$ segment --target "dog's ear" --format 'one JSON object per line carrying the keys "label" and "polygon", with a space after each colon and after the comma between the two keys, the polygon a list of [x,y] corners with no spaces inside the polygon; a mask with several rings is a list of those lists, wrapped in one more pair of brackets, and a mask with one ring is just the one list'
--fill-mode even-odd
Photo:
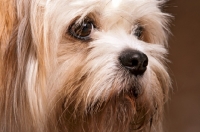
{"label": "dog's ear", "polygon": [[1,0],[0,9],[0,52],[2,56],[4,49],[5,51],[6,44],[7,44],[11,33],[14,25],[15,25],[16,15],[14,5],[14,0]]}
{"label": "dog's ear", "polygon": [[[35,85],[33,80],[31,79],[36,78],[35,72],[37,68],[36,64],[34,65],[31,60],[36,60],[36,50],[33,44],[32,33],[30,22],[30,0],[23,0],[18,3],[13,0],[8,0],[8,2],[13,4],[16,3],[18,5],[10,7],[14,9],[8,10],[7,14],[13,14],[17,13],[16,17],[13,17],[11,20],[16,23],[11,28],[7,26],[4,27],[9,29],[10,34],[2,33],[1,37],[7,36],[9,38],[8,41],[3,41],[2,37],[0,42],[2,42],[6,46],[5,51],[2,56],[2,62],[1,81],[2,85],[1,89],[0,108],[1,108],[0,115],[0,130],[9,131],[15,131],[15,129],[21,131],[30,131],[31,126],[30,125],[35,123],[32,114],[33,109],[30,108],[32,101],[30,96],[28,93],[32,90],[27,87],[29,86],[28,81],[32,81],[31,82],[34,88]],[[5,14],[3,20],[8,20]],[[6,5],[7,0],[3,0]],[[6,122],[5,124],[2,122]],[[1,12],[2,14],[2,9]]]}

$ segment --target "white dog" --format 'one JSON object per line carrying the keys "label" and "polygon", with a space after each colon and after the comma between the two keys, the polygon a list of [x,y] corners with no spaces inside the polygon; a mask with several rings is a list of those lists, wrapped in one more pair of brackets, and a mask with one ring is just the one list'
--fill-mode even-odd
{"label": "white dog", "polygon": [[170,85],[170,78],[165,66],[167,50],[168,14],[161,12],[160,7],[165,2],[162,0],[2,0],[0,7],[0,42],[1,46],[0,61],[0,132],[151,132],[163,132],[162,126],[164,105],[167,99]]}

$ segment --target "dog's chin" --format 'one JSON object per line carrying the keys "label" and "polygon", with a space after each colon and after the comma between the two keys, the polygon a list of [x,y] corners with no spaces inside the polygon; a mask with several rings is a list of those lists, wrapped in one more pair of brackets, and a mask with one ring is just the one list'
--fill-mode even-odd
{"label": "dog's chin", "polygon": [[[148,107],[147,102],[143,102],[145,99],[144,91],[141,85],[136,77],[134,77],[127,82],[122,85],[125,87],[115,88],[117,89],[121,89],[120,91],[116,91],[109,94],[110,96],[105,99],[97,99],[94,104],[94,102],[88,104],[86,108],[81,106],[84,106],[84,104],[79,104],[78,108],[73,108],[77,105],[76,104],[66,105],[68,106],[64,108],[64,121],[60,121],[63,122],[68,122],[65,124],[69,124],[68,128],[70,128],[70,131],[79,131],[80,128],[76,128],[78,127],[73,125],[77,123],[79,127],[80,125],[86,132],[89,128],[91,130],[89,131],[94,131],[98,128],[99,130],[114,131],[124,131],[137,130],[142,129],[141,126],[142,126],[146,123],[149,123],[152,113],[153,113],[150,108],[146,108]],[[102,128],[98,126],[109,126],[106,128]],[[74,122],[76,123],[71,124],[71,126],[69,122]],[[124,124],[123,127],[119,124]],[[113,121],[115,121],[114,125]],[[90,126],[90,128],[86,127]]]}

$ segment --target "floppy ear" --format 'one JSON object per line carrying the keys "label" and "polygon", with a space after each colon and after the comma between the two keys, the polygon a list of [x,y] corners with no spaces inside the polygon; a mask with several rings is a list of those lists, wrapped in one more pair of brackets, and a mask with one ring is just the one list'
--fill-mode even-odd
{"label": "floppy ear", "polygon": [[14,5],[14,0],[1,0],[0,9],[0,49],[1,53],[5,50],[6,44],[10,36],[11,32],[11,30],[12,30],[15,23],[15,19],[16,15]]}
{"label": "floppy ear", "polygon": [[[38,101],[37,96],[39,96],[36,89],[37,72],[38,68],[36,47],[34,46],[32,36],[32,31],[30,21],[30,10],[31,4],[30,6],[31,0],[23,0],[17,1],[16,10],[14,5],[11,7],[12,9],[8,11],[6,15],[3,15],[3,20],[10,21],[5,17],[9,14],[13,14],[17,13],[17,16],[10,20],[17,23],[11,29],[7,24],[4,29],[10,31],[10,35],[4,32],[1,36],[0,42],[5,42],[2,44],[6,45],[6,50],[2,56],[2,60],[1,67],[3,69],[1,72],[1,83],[0,109],[1,107],[0,114],[0,131],[29,131],[35,128],[41,130],[43,128],[34,127],[37,125],[43,123],[37,121],[39,116],[38,113]],[[16,1],[12,0],[3,0],[5,5],[7,1],[13,4]],[[2,37],[6,36],[9,38],[8,41],[4,41]],[[1,14],[3,11],[1,8]],[[35,131],[40,131],[38,130],[32,130]],[[6,22],[2,23],[5,24]]]}

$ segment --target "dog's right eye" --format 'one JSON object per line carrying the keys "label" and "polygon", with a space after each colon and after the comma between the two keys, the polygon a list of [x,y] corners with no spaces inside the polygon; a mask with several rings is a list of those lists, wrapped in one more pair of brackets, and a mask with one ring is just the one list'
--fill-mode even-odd
{"label": "dog's right eye", "polygon": [[69,30],[69,34],[75,38],[77,39],[84,40],[89,40],[91,39],[90,36],[94,28],[94,26],[93,22],[88,19],[86,19],[80,23],[74,23],[70,26]]}

